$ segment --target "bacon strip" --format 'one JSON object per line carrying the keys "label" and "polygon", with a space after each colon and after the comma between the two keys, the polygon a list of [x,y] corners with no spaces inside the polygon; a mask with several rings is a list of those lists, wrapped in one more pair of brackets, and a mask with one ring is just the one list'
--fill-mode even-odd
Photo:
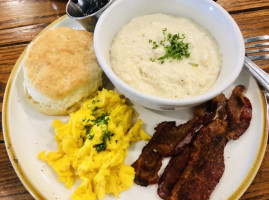
{"label": "bacon strip", "polygon": [[180,176],[183,172],[189,160],[190,154],[190,150],[191,148],[189,144],[188,146],[184,148],[182,152],[179,153],[179,154],[172,157],[169,162],[160,178],[159,182],[158,183],[158,188],[157,192],[159,196],[163,199],[165,199],[171,195],[171,192],[174,186],[177,182]]}
{"label": "bacon strip", "polygon": [[162,122],[155,128],[155,132],[152,138],[147,145],[143,148],[140,156],[136,162],[132,165],[135,169],[136,174],[135,177],[135,182],[140,185],[145,186],[152,184],[157,183],[159,178],[158,172],[162,164],[162,158],[165,156],[169,156],[178,154],[184,147],[192,141],[195,134],[201,127],[203,125],[210,123],[215,116],[219,106],[223,104],[226,100],[225,96],[222,94],[217,97],[199,106],[194,109],[194,118],[183,124],[176,126],[175,122]]}
{"label": "bacon strip", "polygon": [[187,137],[189,141],[189,143],[192,138],[192,134],[194,134],[194,131],[198,124],[198,118],[195,118],[182,125],[179,127],[176,126],[175,122],[163,122],[158,125],[155,129],[156,131],[154,135],[147,145],[142,149],[142,153],[136,162],[132,165],[135,169],[136,174],[135,177],[135,182],[140,185],[145,186],[157,183],[159,178],[158,172],[162,164],[162,159],[165,155],[169,155],[179,142],[186,141],[182,143],[187,143]]}
{"label": "bacon strip", "polygon": [[233,89],[232,94],[226,105],[227,114],[227,118],[229,122],[229,133],[227,134],[227,138],[230,139],[236,140],[246,131],[250,124],[250,122],[252,118],[252,106],[248,98],[244,96],[243,92],[246,90],[244,86],[240,85],[238,85]]}
{"label": "bacon strip", "polygon": [[183,173],[179,177],[177,182],[174,186],[171,192],[171,196],[164,199],[173,200],[204,200],[208,199],[211,193],[219,181],[225,169],[223,153],[224,155],[224,148],[226,144],[227,140],[226,136],[228,124],[227,120],[222,120],[216,119],[206,126],[202,128],[197,135],[197,137],[193,143],[193,147],[192,147],[189,161]]}

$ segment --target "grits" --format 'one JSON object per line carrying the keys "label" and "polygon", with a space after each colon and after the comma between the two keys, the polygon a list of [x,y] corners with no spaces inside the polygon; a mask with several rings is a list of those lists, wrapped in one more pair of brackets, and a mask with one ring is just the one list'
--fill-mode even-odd
{"label": "grits", "polygon": [[[203,28],[190,19],[177,17],[163,14],[153,14],[137,17],[131,20],[127,25],[123,26],[113,39],[110,49],[110,59],[112,68],[118,77],[131,86],[142,92],[156,96],[175,99],[180,98],[185,98],[199,95],[204,93],[212,87],[216,80],[220,71],[222,58],[218,45],[213,37]],[[171,59],[161,63],[157,59],[165,53],[164,48],[152,48],[152,41],[161,41],[164,37],[163,30],[167,28],[167,33],[185,35],[184,42],[189,43],[190,56],[181,60]]]}
{"label": "grits", "polygon": [[135,174],[134,169],[130,166],[124,164],[125,158],[127,154],[127,149],[130,143],[143,139],[147,140],[151,138],[141,129],[142,121],[138,120],[133,126],[132,122],[135,112],[131,107],[125,104],[125,99],[113,91],[104,89],[95,97],[85,102],[77,112],[71,114],[70,121],[66,124],[58,120],[53,121],[53,126],[55,129],[55,139],[58,144],[58,150],[55,152],[47,152],[43,151],[37,156],[42,160],[47,162],[56,172],[58,176],[58,180],[65,183],[66,187],[70,188],[74,183],[78,176],[83,182],[77,187],[71,197],[78,200],[94,200],[97,198],[102,199],[106,193],[111,193],[118,197],[120,192],[130,188],[133,182]]}

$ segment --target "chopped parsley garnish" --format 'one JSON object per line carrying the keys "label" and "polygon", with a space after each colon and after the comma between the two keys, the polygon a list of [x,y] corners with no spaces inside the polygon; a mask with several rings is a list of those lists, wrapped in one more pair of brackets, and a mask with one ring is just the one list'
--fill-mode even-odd
{"label": "chopped parsley garnish", "polygon": [[155,62],[156,62],[156,60],[152,58],[150,58],[150,61]]}
{"label": "chopped parsley garnish", "polygon": [[199,65],[200,64],[189,62],[191,63],[187,63],[195,67],[198,67]]}
{"label": "chopped parsley garnish", "polygon": [[107,139],[106,138],[110,141],[112,136],[114,136],[114,134],[107,130],[103,132],[103,139]]}
{"label": "chopped parsley garnish", "polygon": [[120,123],[120,121],[118,121],[116,125],[116,127],[118,127]]}
{"label": "chopped parsley garnish", "polygon": [[108,125],[108,122],[110,118],[109,119],[109,114],[108,113],[104,113],[98,117],[94,120],[91,121],[93,122],[98,126],[103,124]]}
{"label": "chopped parsley garnish", "polygon": [[[94,138],[94,134],[91,135],[90,132],[91,134],[92,127],[88,125],[86,127],[85,125],[86,133],[86,139],[92,140]],[[85,141],[85,140],[84,139],[84,141]]]}
{"label": "chopped parsley garnish", "polygon": [[167,29],[165,28],[164,27],[163,32],[164,38],[159,43],[156,41],[149,40],[149,43],[152,43],[153,46],[152,49],[156,49],[160,47],[163,47],[165,51],[165,54],[162,56],[156,59],[151,58],[149,59],[153,62],[156,62],[156,60],[160,61],[162,65],[165,61],[165,59],[169,59],[170,63],[173,60],[181,60],[185,57],[186,58],[190,57],[189,47],[189,43],[186,43],[184,42],[185,36],[183,33],[180,37],[179,33],[176,34],[166,33]]}
{"label": "chopped parsley garnish", "polygon": [[93,146],[96,150],[98,152],[100,152],[106,150],[106,144],[104,141],[103,143],[97,144]]}
{"label": "chopped parsley garnish", "polygon": [[94,138],[95,134],[91,135],[89,135],[86,137],[90,140],[92,140]]}
{"label": "chopped parsley garnish", "polygon": [[97,150],[95,151],[100,152],[106,150],[107,144],[107,140],[110,142],[112,136],[114,136],[114,134],[107,130],[103,132],[102,137],[102,143],[92,146]]}
{"label": "chopped parsley garnish", "polygon": [[[98,152],[100,152],[106,150],[107,146],[107,142],[111,142],[111,137],[115,136],[114,135],[114,133],[110,132],[108,129],[108,122],[110,119],[109,114],[107,113],[103,113],[103,114],[99,116],[94,120],[90,120],[94,123],[92,124],[98,126],[102,125],[106,125],[106,130],[104,130],[103,129],[101,139],[102,137],[102,142],[93,146],[96,150]],[[93,139],[95,135],[92,130],[92,125],[86,125],[85,127],[86,131],[86,135],[85,139],[93,140],[91,139]],[[97,107],[96,107],[92,110],[92,114],[94,115],[94,111],[95,111],[99,108]],[[102,131],[102,128],[101,129]]]}
{"label": "chopped parsley garnish", "polygon": [[91,130],[91,126],[87,126],[89,125],[85,126],[86,131],[86,135],[88,135],[89,134]]}
{"label": "chopped parsley garnish", "polygon": [[92,108],[92,115],[96,115],[98,108],[96,105],[93,110]]}
{"label": "chopped parsley garnish", "polygon": [[159,46],[156,41],[149,40],[149,42],[153,44],[152,50],[153,49],[157,49]]}

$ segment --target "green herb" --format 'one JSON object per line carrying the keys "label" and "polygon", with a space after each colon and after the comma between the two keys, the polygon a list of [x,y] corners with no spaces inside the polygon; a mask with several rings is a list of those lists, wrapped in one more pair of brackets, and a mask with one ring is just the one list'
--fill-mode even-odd
{"label": "green herb", "polygon": [[98,107],[96,105],[93,110],[92,108],[92,115],[96,115]]}
{"label": "green herb", "polygon": [[[111,133],[108,129],[108,122],[110,119],[109,114],[107,113],[103,113],[102,115],[98,116],[95,120],[91,120],[94,124],[95,125],[99,126],[102,125],[106,125],[106,130],[102,132],[102,142],[93,146],[96,150],[98,152],[100,152],[106,150],[107,146],[107,142],[111,142],[111,137],[115,136],[114,135],[114,133]],[[92,140],[94,138],[95,134],[90,134],[92,129],[93,128],[89,125],[87,125],[86,127],[85,125],[86,133],[86,139]],[[99,107],[94,107],[94,109],[92,110],[93,116],[94,114],[98,108]]]}
{"label": "green herb", "polygon": [[155,62],[156,62],[156,60],[152,58],[150,58],[150,61]]}
{"label": "green herb", "polygon": [[102,114],[102,115],[98,117],[94,120],[90,120],[93,122],[98,126],[103,124],[108,125],[108,122],[110,118],[109,119],[109,114],[105,113]]}
{"label": "green herb", "polygon": [[159,46],[156,41],[152,41],[150,38],[149,43],[153,43],[153,47],[151,48],[155,49],[159,47]]}
{"label": "green herb", "polygon": [[86,131],[86,135],[88,135],[89,134],[91,130],[91,126],[85,126]]}
{"label": "green herb", "polygon": [[[189,43],[186,43],[184,42],[185,36],[183,33],[180,37],[179,33],[173,35],[170,33],[166,34],[167,30],[166,28],[163,28],[163,32],[164,38],[159,43],[156,41],[149,40],[149,43],[152,43],[153,45],[152,49],[156,49],[161,46],[164,48],[165,52],[165,54],[157,59],[162,64],[164,63],[165,59],[170,59],[170,63],[173,60],[182,60],[184,57],[187,58],[189,57],[191,53],[189,51]],[[155,63],[156,59],[150,58],[151,61]]]}
{"label": "green herb", "polygon": [[106,150],[106,144],[104,141],[103,143],[97,144],[92,147],[96,148],[96,151],[99,152]]}
{"label": "green herb", "polygon": [[110,143],[111,139],[111,137],[115,135],[114,134],[107,130],[103,132],[102,137],[102,143],[92,146],[97,149],[95,150],[98,152],[100,152],[106,150],[107,144],[107,139]]}
{"label": "green herb", "polygon": [[153,41],[153,47],[151,48],[156,49],[159,47],[159,46],[156,41]]}
{"label": "green herb", "polygon": [[110,141],[112,136],[114,136],[114,134],[107,130],[103,132],[103,137],[102,135],[103,139],[107,139],[106,138]]}
{"label": "green herb", "polygon": [[91,134],[92,127],[87,125],[86,127],[85,125],[86,133],[86,137],[83,139],[84,143],[86,139],[92,140],[94,138],[94,134],[91,135],[90,132]]}
{"label": "green herb", "polygon": [[90,140],[92,140],[94,138],[95,134],[91,135],[89,135],[86,137]]}
{"label": "green herb", "polygon": [[191,63],[187,63],[195,67],[198,67],[199,65],[200,64],[189,62]]}
{"label": "green herb", "polygon": [[153,149],[153,152],[157,152],[157,150],[155,149]]}

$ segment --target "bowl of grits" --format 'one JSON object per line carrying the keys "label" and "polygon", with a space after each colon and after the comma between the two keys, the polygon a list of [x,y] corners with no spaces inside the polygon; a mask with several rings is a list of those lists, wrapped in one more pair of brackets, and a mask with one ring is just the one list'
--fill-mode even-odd
{"label": "bowl of grits", "polygon": [[175,110],[200,104],[220,94],[234,82],[242,70],[244,58],[244,44],[241,32],[235,21],[223,8],[213,1],[209,0],[126,0],[117,0],[100,17],[94,30],[94,47],[97,59],[105,73],[118,90],[133,102],[148,108],[160,110]]}

